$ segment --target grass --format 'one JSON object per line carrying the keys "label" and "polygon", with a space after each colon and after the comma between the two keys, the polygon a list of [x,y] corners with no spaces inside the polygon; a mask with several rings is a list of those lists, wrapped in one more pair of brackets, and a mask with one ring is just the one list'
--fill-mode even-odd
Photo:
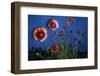
{"label": "grass", "polygon": [[29,59],[27,60],[49,60],[62,59],[74,59],[83,58],[87,58],[87,52],[85,52],[81,53],[79,49],[75,47],[69,47],[63,42],[65,41],[61,41],[59,44],[60,50],[59,48],[59,52],[55,53],[52,53],[51,54],[50,49],[43,50],[39,48],[40,49],[37,48],[36,50],[34,47],[34,50],[29,51],[29,58],[28,56]]}

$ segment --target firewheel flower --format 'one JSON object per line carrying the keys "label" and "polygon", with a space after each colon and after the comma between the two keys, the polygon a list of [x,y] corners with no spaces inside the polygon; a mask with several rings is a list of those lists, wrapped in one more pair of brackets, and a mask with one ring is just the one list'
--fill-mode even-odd
{"label": "firewheel flower", "polygon": [[67,21],[67,23],[68,25],[73,24],[74,20],[74,18],[69,18]]}
{"label": "firewheel flower", "polygon": [[47,30],[45,28],[41,27],[37,28],[33,31],[33,38],[38,41],[43,42],[47,37]]}
{"label": "firewheel flower", "polygon": [[48,27],[52,30],[57,30],[55,29],[59,28],[59,24],[57,20],[55,19],[51,19],[48,24]]}
{"label": "firewheel flower", "polygon": [[53,45],[51,48],[51,52],[54,53],[58,53],[59,51],[59,46],[57,45]]}

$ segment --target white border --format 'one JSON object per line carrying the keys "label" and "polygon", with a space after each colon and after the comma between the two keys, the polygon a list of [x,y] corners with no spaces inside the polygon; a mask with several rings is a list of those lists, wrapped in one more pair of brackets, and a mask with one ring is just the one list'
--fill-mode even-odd
{"label": "white border", "polygon": [[[70,9],[63,9],[47,8],[31,7],[21,7],[20,10],[20,20],[21,18],[20,23],[20,68],[21,70],[30,69],[36,69],[51,68],[69,67],[82,66],[87,66],[94,65],[94,11],[78,10],[74,9],[76,10]],[[39,15],[56,15],[60,16],[58,15],[63,16],[77,16],[88,17],[88,58],[86,59],[72,59],[56,60],[51,60],[35,61],[28,61],[28,14]]]}

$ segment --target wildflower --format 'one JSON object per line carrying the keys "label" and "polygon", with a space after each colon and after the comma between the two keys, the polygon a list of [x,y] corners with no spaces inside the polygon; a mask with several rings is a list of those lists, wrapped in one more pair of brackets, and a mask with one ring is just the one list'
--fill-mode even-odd
{"label": "wildflower", "polygon": [[48,26],[51,30],[56,30],[59,26],[58,21],[55,19],[53,19],[49,21]]}
{"label": "wildflower", "polygon": [[62,30],[59,32],[61,37],[62,36],[64,35],[64,30]]}
{"label": "wildflower", "polygon": [[81,42],[82,41],[78,40],[78,44],[81,44]]}
{"label": "wildflower", "polygon": [[53,45],[51,48],[51,52],[54,53],[58,53],[59,51],[59,46],[57,45]]}
{"label": "wildflower", "polygon": [[47,30],[45,28],[41,27],[40,27],[36,29],[35,29],[33,33],[33,35],[34,39],[41,42],[45,40],[47,37]]}
{"label": "wildflower", "polygon": [[74,20],[73,18],[68,18],[67,23],[68,25],[73,24]]}

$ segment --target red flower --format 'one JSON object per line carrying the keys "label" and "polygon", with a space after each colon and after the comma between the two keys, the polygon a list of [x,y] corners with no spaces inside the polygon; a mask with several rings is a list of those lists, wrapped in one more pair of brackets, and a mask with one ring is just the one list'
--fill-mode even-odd
{"label": "red flower", "polygon": [[33,33],[33,36],[35,40],[43,42],[41,41],[44,41],[47,37],[47,30],[45,28],[41,27],[36,29],[35,29]]}
{"label": "red flower", "polygon": [[52,30],[54,30],[58,28],[59,26],[58,21],[54,19],[50,20],[50,22],[48,23],[48,27]]}
{"label": "red flower", "polygon": [[51,48],[51,52],[54,53],[58,53],[59,51],[59,46],[57,45],[53,45]]}
{"label": "red flower", "polygon": [[67,23],[68,25],[73,24],[74,20],[73,18],[69,18],[67,21]]}

